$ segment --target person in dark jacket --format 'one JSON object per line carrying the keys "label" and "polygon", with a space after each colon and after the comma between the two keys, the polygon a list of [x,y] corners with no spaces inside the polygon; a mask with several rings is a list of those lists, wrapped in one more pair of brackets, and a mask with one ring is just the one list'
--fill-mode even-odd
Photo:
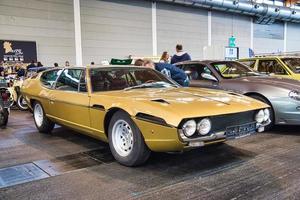
{"label": "person in dark jacket", "polygon": [[172,56],[171,60],[171,64],[174,64],[180,62],[187,61],[191,60],[191,56],[187,53],[183,51],[183,46],[181,44],[177,44],[176,47],[176,52],[177,52],[176,54]]}
{"label": "person in dark jacket", "polygon": [[37,67],[43,67],[43,65],[40,61],[38,62],[37,63]]}
{"label": "person in dark jacket", "polygon": [[36,67],[35,62],[33,59],[30,64],[26,67],[27,69],[27,70],[31,68],[35,68]]}
{"label": "person in dark jacket", "polygon": [[189,84],[189,80],[187,76],[184,71],[180,69],[174,65],[166,63],[154,63],[150,60],[144,60],[144,64],[142,64],[146,67],[149,67],[156,70],[160,72],[166,76],[172,79],[182,86],[188,86]]}

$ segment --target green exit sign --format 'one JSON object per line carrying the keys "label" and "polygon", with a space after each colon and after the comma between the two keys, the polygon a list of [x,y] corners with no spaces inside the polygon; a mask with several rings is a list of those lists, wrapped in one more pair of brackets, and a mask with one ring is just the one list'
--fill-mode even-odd
{"label": "green exit sign", "polygon": [[233,36],[232,35],[229,39],[229,47],[235,47],[236,46],[235,41],[236,43],[236,38]]}

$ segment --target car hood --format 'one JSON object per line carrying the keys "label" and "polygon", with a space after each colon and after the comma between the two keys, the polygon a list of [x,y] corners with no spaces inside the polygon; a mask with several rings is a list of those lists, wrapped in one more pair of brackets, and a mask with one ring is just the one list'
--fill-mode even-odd
{"label": "car hood", "polygon": [[[242,112],[269,107],[265,104],[248,97],[234,93],[216,90],[193,88],[170,88],[168,89],[136,89],[125,91],[119,91],[106,93],[110,97],[100,99],[109,99],[109,101],[115,103],[105,105],[105,108],[114,107],[120,107],[133,116],[135,116],[139,113],[147,114],[164,119],[169,125],[178,126],[182,119],[198,117],[203,117],[226,114]],[[97,94],[101,96],[100,93]]]}
{"label": "car hood", "polygon": [[261,84],[272,86],[279,88],[282,88],[290,90],[296,89],[300,91],[300,81],[298,80],[291,79],[278,77],[266,76],[251,76],[247,77],[233,79],[229,79],[232,81],[236,81],[235,82],[239,81],[244,83],[247,82]]}

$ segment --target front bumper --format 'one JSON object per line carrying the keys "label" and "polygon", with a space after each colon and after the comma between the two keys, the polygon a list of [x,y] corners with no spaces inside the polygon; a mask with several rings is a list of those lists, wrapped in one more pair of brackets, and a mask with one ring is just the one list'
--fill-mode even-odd
{"label": "front bumper", "polygon": [[244,137],[255,134],[257,132],[262,132],[264,131],[264,127],[270,124],[272,122],[269,120],[261,124],[254,122],[234,126],[237,130],[241,127],[247,127],[252,125],[252,128],[243,128],[243,132],[242,134],[238,134],[235,136],[229,136],[228,134],[230,133],[226,131],[226,130],[214,133],[209,134],[211,135],[204,136],[200,136],[196,138],[190,138],[186,137],[181,129],[178,130],[178,131],[181,141],[187,143],[187,146],[191,147],[204,146],[204,145],[212,143],[225,141],[231,139],[235,139]]}
{"label": "front bumper", "polygon": [[292,99],[288,97],[283,97],[285,98],[276,98],[272,100],[272,104],[274,109],[275,115],[275,124],[280,125],[300,125],[300,102]]}
{"label": "front bumper", "polygon": [[[208,145],[214,143],[224,142],[228,139],[234,139],[226,137],[226,131],[219,131],[211,134],[207,136],[203,136],[195,138],[191,138],[183,137],[184,135],[182,132],[182,130],[175,127],[165,126],[141,120],[134,118],[132,119],[138,127],[142,134],[144,138],[146,144],[151,151],[158,152],[167,152],[182,151],[186,149],[194,148],[203,146]],[[246,135],[240,137],[247,136],[256,133],[270,122],[263,124],[256,124],[255,130]]]}

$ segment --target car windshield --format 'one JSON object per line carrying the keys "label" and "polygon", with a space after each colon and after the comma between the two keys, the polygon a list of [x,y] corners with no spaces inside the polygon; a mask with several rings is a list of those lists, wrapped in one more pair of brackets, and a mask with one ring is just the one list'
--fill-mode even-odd
{"label": "car windshield", "polygon": [[212,65],[220,75],[224,78],[229,79],[242,77],[247,76],[259,76],[260,74],[254,71],[246,66],[242,64],[237,62],[228,61],[226,62],[212,63]]}
{"label": "car windshield", "polygon": [[124,90],[129,90],[143,88],[161,88],[180,87],[176,83],[166,77],[162,74],[156,71],[151,69],[139,68],[128,68],[122,67],[124,68],[97,68],[91,69],[90,73],[92,89],[95,92],[105,91]]}
{"label": "car windshield", "polygon": [[285,58],[281,60],[291,69],[289,70],[291,70],[295,73],[300,73],[300,58]]}

